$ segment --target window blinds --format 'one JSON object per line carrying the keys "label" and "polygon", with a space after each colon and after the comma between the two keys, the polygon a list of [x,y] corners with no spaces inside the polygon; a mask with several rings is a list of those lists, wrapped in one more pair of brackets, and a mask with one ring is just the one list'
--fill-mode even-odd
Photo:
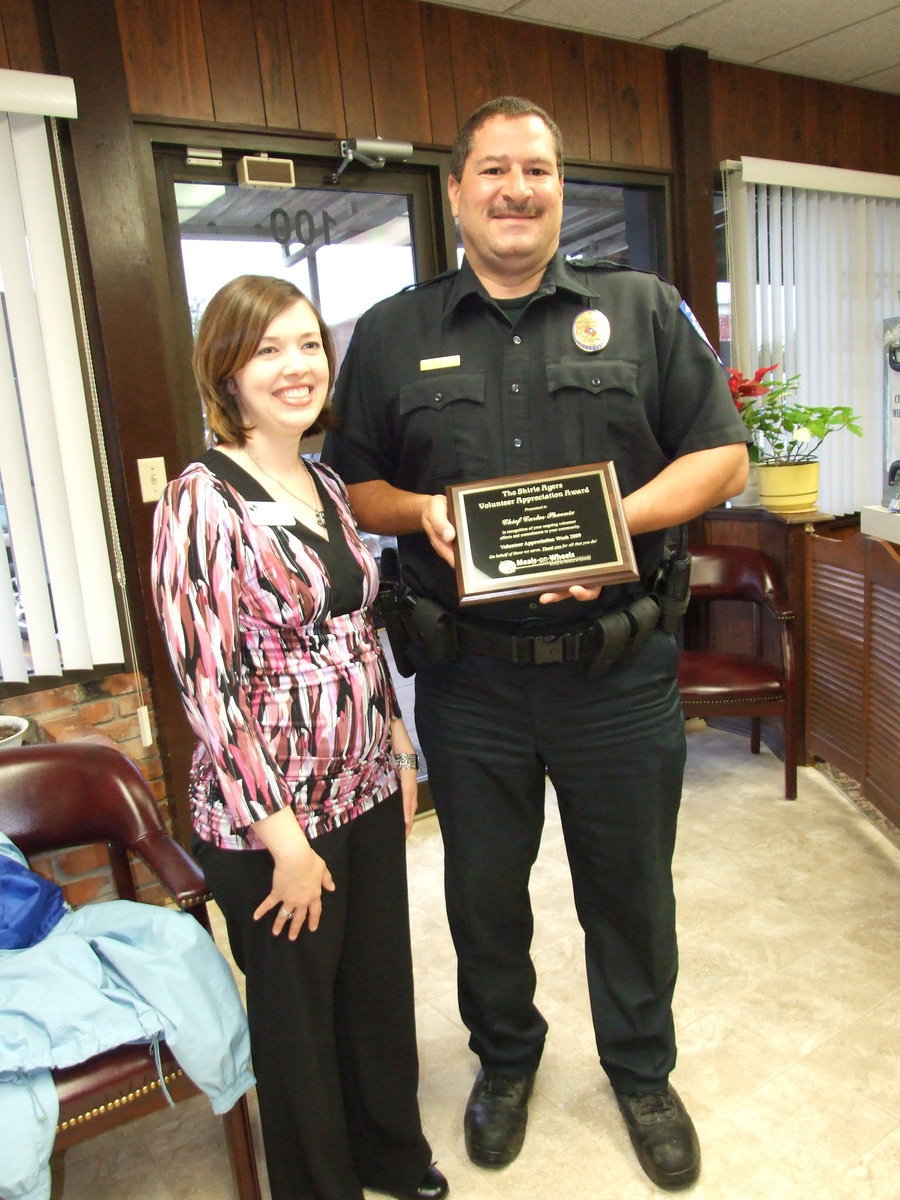
{"label": "window blinds", "polygon": [[[125,661],[95,459],[50,149],[43,115],[0,111],[0,277],[5,329],[0,333],[0,475],[5,552],[0,563],[0,675],[4,682],[27,682],[30,674],[47,676]],[[0,71],[0,100],[9,105],[9,78],[24,73]]]}

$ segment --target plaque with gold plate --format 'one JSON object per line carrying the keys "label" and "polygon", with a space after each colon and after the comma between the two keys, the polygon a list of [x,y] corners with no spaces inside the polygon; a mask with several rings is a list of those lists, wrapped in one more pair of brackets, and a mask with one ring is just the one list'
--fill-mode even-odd
{"label": "plaque with gold plate", "polygon": [[449,516],[456,531],[454,546],[457,585],[461,606],[567,589],[575,584],[591,587],[637,580],[639,576],[622,506],[622,498],[612,460],[575,467],[484,480],[446,487]]}

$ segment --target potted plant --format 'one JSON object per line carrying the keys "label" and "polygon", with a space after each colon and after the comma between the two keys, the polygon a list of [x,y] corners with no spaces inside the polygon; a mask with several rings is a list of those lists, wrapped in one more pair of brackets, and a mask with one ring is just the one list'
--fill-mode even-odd
{"label": "potted plant", "polygon": [[778,364],[757,369],[751,380],[735,369],[729,368],[729,384],[734,402],[753,438],[749,448],[751,463],[755,463],[761,504],[773,511],[788,513],[814,510],[817,504],[819,464],[815,454],[827,435],[845,429],[860,437],[862,433],[851,406],[810,406],[798,402],[799,375],[765,381],[765,376],[776,369]]}
{"label": "potted plant", "polygon": [[0,715],[0,749],[10,748],[21,745],[28,728],[29,723],[27,719],[19,716]]}

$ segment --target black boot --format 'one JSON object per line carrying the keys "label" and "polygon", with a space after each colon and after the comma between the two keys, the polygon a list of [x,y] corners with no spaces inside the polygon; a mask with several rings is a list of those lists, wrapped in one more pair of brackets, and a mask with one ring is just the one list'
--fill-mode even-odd
{"label": "black boot", "polygon": [[527,1118],[527,1106],[534,1082],[534,1074],[521,1077],[511,1077],[480,1070],[467,1103],[464,1121],[465,1142],[469,1157],[476,1164],[487,1167],[502,1167],[513,1161],[518,1154],[524,1141]]}
{"label": "black boot", "polygon": [[695,1128],[682,1102],[673,1088],[669,1086],[659,1091],[635,1095],[616,1093],[616,1097],[640,1164],[650,1179],[660,1188],[672,1190],[688,1186],[698,1178],[700,1171],[700,1150]]}

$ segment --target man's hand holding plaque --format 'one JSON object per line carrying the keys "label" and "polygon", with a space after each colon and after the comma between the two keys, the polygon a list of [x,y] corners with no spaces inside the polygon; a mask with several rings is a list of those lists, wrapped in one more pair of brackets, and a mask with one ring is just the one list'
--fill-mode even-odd
{"label": "man's hand holding plaque", "polygon": [[612,461],[455,485],[446,488],[449,517],[456,530],[454,557],[461,605],[564,590],[575,584],[590,587],[636,580],[638,572],[622,508],[622,499]]}

